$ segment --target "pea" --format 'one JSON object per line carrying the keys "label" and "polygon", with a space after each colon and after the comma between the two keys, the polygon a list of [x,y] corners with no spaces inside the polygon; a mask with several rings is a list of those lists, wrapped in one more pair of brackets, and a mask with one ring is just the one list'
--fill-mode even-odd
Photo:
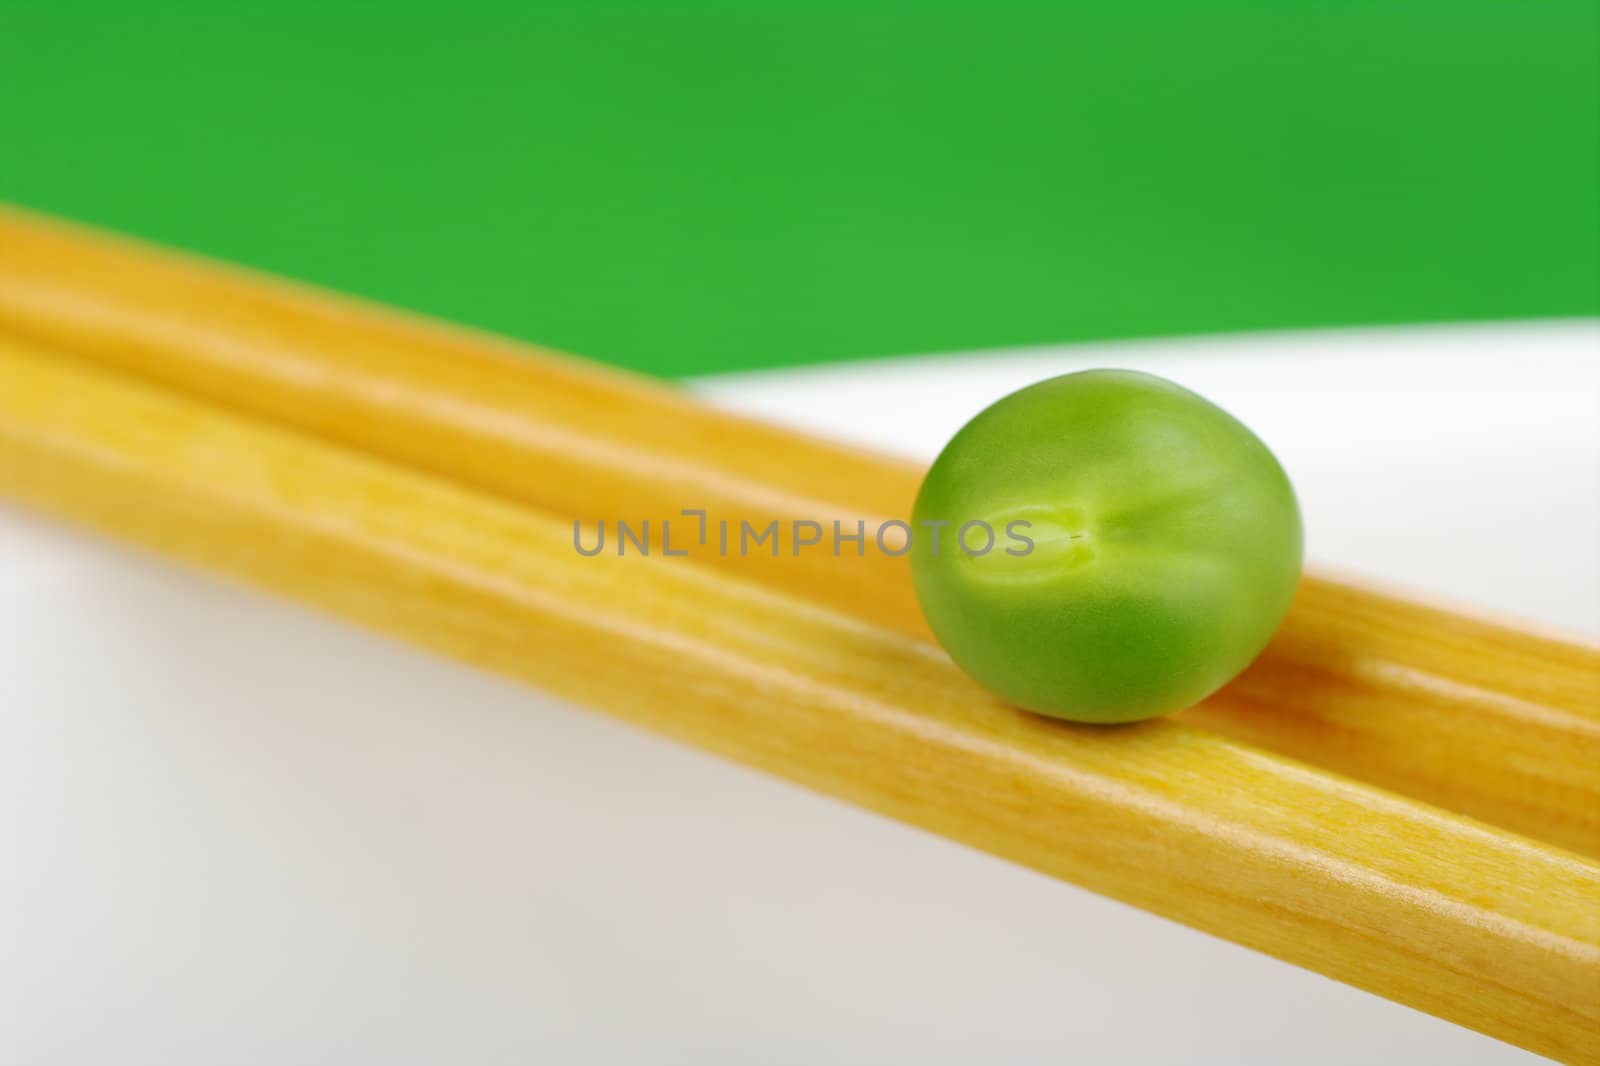
{"label": "pea", "polygon": [[927,474],[915,505],[910,555],[916,594],[933,632],[958,665],[1001,698],[1034,712],[1084,722],[1128,722],[1165,714],[1199,702],[1243,670],[1267,643],[1289,606],[1299,576],[1303,539],[1298,504],[1288,478],[1273,454],[1249,429],[1212,403],[1164,378],[1132,371],[1092,370],[1045,380],[1004,397],[974,417],[948,443]]}

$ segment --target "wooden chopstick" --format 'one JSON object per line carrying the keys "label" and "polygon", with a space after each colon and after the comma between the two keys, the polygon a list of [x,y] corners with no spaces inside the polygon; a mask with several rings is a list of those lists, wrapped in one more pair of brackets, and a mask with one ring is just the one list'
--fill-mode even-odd
{"label": "wooden chopstick", "polygon": [[[515,500],[586,521],[670,517],[686,506],[764,527],[769,520],[867,521],[908,514],[921,468],[721,413],[659,384],[532,348],[7,209],[0,209],[0,333],[44,341],[116,368]],[[1510,628],[1311,575],[1277,639],[1252,669],[1217,696],[1181,716],[1195,724],[1590,855],[1600,856],[1600,658],[1594,646]],[[724,557],[687,545],[712,563],[911,635],[927,637],[903,561],[880,554]]]}
{"label": "wooden chopstick", "polygon": [[104,369],[0,340],[0,490],[49,511],[266,587],[468,662],[504,672],[691,743],[1529,1048],[1576,1062],[1600,1055],[1600,864],[1170,720],[1110,731],[1049,721],[1005,707],[978,689],[927,643],[681,560],[577,556],[564,520]]}

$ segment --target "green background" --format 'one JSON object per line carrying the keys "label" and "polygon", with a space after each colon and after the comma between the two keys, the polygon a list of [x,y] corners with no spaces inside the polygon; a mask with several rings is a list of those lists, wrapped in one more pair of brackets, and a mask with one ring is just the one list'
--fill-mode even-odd
{"label": "green background", "polygon": [[1062,3],[694,5],[288,5],[0,3],[0,197],[667,375],[865,356],[1109,337],[1338,324],[1600,313],[1600,22],[1595,3]]}

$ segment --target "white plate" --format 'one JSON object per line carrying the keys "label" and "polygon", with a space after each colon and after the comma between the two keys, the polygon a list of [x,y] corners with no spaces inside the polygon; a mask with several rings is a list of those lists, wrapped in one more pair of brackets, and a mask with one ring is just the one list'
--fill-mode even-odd
{"label": "white plate", "polygon": [[[0,1062],[23,1064],[580,1063],[1514,1062],[1531,1056],[1410,1010],[299,609],[13,511],[0,510],[0,711],[10,763],[0,815]],[[1233,338],[877,363],[703,382],[718,401],[925,456],[982,403],[1039,376],[1087,365],[1145,366],[1199,389],[1253,424],[1283,457],[1303,496],[1315,557],[1544,622],[1600,632],[1600,324],[1564,324]]]}

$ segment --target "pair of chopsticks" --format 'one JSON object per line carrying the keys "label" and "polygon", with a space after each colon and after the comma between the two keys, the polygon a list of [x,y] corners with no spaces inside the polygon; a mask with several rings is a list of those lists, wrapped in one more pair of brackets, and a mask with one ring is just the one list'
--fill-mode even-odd
{"label": "pair of chopsticks", "polygon": [[1276,641],[1244,677],[1178,719],[1107,731],[1042,720],[1000,705],[966,681],[928,641],[902,560],[883,555],[738,556],[689,546],[695,561],[577,556],[571,521],[674,515],[687,505],[733,519],[878,521],[908,513],[918,468],[715,412],[663,386],[537,350],[9,211],[0,215],[0,491],[628,718],[657,730],[1546,1054],[1579,1062],[1600,1059],[1600,676],[1597,651],[1311,576]]}

